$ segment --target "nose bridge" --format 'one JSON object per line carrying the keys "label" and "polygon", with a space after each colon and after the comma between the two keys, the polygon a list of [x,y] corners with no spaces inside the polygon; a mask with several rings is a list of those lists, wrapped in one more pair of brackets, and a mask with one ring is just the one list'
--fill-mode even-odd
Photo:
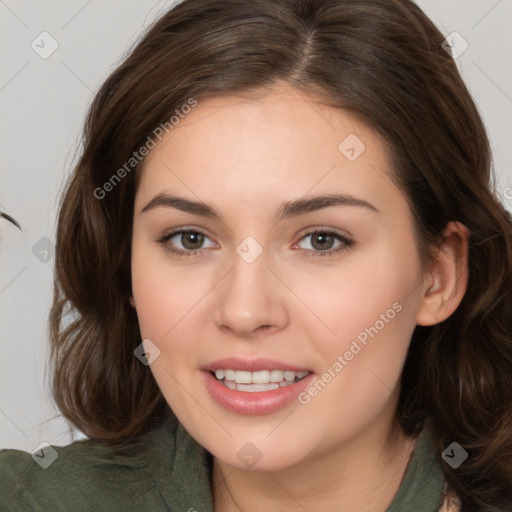
{"label": "nose bridge", "polygon": [[232,267],[218,291],[220,296],[217,302],[216,321],[219,327],[228,328],[241,336],[246,336],[263,326],[283,327],[287,318],[282,287],[279,286],[279,282],[268,267],[272,265],[270,258],[271,251],[267,250],[253,237],[246,237],[237,247],[232,259]]}

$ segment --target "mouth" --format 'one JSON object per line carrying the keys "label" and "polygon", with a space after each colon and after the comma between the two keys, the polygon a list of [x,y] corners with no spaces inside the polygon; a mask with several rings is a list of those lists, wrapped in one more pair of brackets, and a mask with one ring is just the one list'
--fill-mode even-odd
{"label": "mouth", "polygon": [[228,389],[243,392],[260,392],[271,391],[295,384],[308,376],[311,372],[307,370],[301,371],[296,371],[276,369],[268,370],[250,371],[218,368],[214,371],[210,371],[211,375]]}
{"label": "mouth", "polygon": [[210,362],[202,367],[203,382],[211,398],[219,405],[229,411],[245,415],[261,415],[273,413],[293,404],[296,400],[297,396],[313,382],[316,377],[314,373],[305,367],[274,359],[261,356],[257,358],[229,357]]}

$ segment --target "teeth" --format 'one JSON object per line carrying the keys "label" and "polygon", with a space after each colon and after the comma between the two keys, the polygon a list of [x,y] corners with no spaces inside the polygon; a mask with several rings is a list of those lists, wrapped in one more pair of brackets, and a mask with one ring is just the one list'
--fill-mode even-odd
{"label": "teeth", "polygon": [[227,380],[234,381],[235,379],[235,372],[234,370],[226,369],[228,370],[224,370],[224,378]]}
{"label": "teeth", "polygon": [[[308,375],[310,371],[303,371],[299,372],[279,370],[266,370],[253,372],[228,369],[216,369],[215,374],[216,378],[221,381],[231,389],[235,389],[230,385],[241,385],[241,387],[252,387],[246,391],[256,391],[256,385],[268,385],[272,384],[273,386],[267,389],[276,389],[283,386],[292,384]],[[241,390],[240,386],[236,388]]]}
{"label": "teeth", "polygon": [[235,386],[238,391],[253,392],[257,392],[273,390],[279,388],[279,385],[276,383],[269,383],[267,384],[239,384]]}
{"label": "teeth", "polygon": [[284,377],[284,371],[280,370],[273,370],[271,371],[270,372],[270,381],[273,382],[279,382],[283,381]]}
{"label": "teeth", "polygon": [[237,384],[233,381],[229,381],[223,380],[223,384],[230,389],[235,390],[237,388]]}
{"label": "teeth", "polygon": [[235,379],[234,379],[237,384],[251,384],[252,382],[252,377],[251,372],[247,371],[235,371]]}
{"label": "teeth", "polygon": [[271,382],[270,377],[270,372],[266,370],[265,371],[261,371],[253,372],[252,375],[251,380],[253,384],[265,384]]}

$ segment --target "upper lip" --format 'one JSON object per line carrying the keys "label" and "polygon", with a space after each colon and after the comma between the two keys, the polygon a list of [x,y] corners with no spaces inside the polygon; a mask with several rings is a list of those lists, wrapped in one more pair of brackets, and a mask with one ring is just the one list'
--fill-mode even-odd
{"label": "upper lip", "polygon": [[262,357],[254,359],[246,359],[238,357],[229,357],[227,358],[219,359],[202,367],[203,370],[212,371],[219,369],[229,369],[255,372],[253,371],[272,370],[285,370],[298,372],[303,371],[311,371],[306,368],[286,363],[269,358]]}

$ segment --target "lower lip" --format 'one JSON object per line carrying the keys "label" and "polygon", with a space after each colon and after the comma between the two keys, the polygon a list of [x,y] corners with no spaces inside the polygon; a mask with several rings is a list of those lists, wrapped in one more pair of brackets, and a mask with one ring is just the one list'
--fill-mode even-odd
{"label": "lower lip", "polygon": [[253,415],[259,415],[271,413],[283,408],[292,402],[303,391],[310,385],[314,378],[314,374],[311,373],[296,383],[273,390],[257,392],[243,392],[229,389],[214,377],[210,371],[203,371],[207,389],[214,400],[219,404],[226,409],[240,414]]}

